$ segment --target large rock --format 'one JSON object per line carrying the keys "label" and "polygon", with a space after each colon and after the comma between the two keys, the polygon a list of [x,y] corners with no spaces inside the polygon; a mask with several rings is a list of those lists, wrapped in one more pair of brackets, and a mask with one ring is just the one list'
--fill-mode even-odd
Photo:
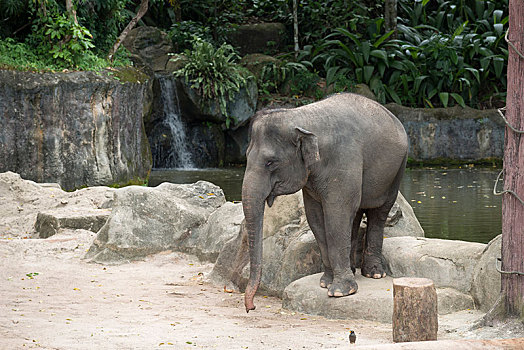
{"label": "large rock", "polygon": [[0,156],[0,172],[9,171],[17,172],[24,178],[39,182],[57,182],[67,191],[86,186],[143,183],[148,177],[152,162],[151,154],[144,127],[143,121],[151,111],[151,82],[145,74],[131,68],[120,71],[55,73],[38,73],[0,70]]}
{"label": "large rock", "polygon": [[[297,280],[286,287],[283,293],[283,307],[289,310],[301,312],[308,314],[318,315],[333,319],[361,319],[388,323],[392,323],[393,304],[392,289],[393,278],[389,277],[378,279],[364,278],[358,270],[355,278],[359,286],[358,292],[351,296],[340,298],[327,297],[327,289],[319,287],[320,274],[311,275]],[[437,288],[438,313],[442,315],[466,309],[474,308],[474,302],[470,295],[462,293],[450,288]]]}
{"label": "large rock", "polygon": [[29,180],[24,180],[17,174],[10,172],[0,173],[0,224],[0,237],[35,237],[46,238],[55,234],[60,230],[66,228],[96,231],[105,222],[112,206],[114,189],[100,186],[87,188],[71,192],[63,191],[58,184],[50,183],[39,184]]}
{"label": "large rock", "polygon": [[213,212],[208,218],[205,224],[198,227],[192,230],[190,235],[185,240],[181,242],[178,249],[195,255],[202,260],[215,262],[220,252],[228,241],[237,236],[244,218],[242,204],[238,203],[227,202]]}
{"label": "large rock", "polygon": [[255,77],[258,81],[262,78],[262,74],[265,68],[265,67],[274,65],[278,67],[281,65],[281,61],[271,56],[259,53],[250,54],[246,55],[241,59],[240,63],[250,71]]}
{"label": "large rock", "polygon": [[454,288],[462,292],[469,293],[471,288],[475,269],[484,250],[487,245],[481,243],[414,237],[392,237],[384,240],[383,249],[383,255],[388,263],[389,275],[396,277],[419,277],[432,279],[437,287],[447,287]]}
{"label": "large rock", "polygon": [[106,222],[111,213],[111,209],[88,209],[82,208],[81,210],[73,211],[61,208],[50,211],[39,212],[35,224],[35,230],[39,238],[47,238],[59,233],[60,229],[81,229],[91,231],[96,233]]}
{"label": "large rock", "polygon": [[85,257],[96,262],[123,262],[141,258],[147,255],[165,250],[172,249],[180,250],[184,241],[192,236],[192,231],[204,225],[211,214],[225,203],[224,194],[220,188],[203,180],[194,184],[180,185],[164,183],[154,188],[131,186],[119,190],[115,193],[114,206],[111,216],[99,232]]}
{"label": "large rock", "polygon": [[[264,216],[263,237],[263,271],[260,289],[268,294],[279,295],[289,283],[298,278],[320,271],[321,267],[320,252],[306,221],[301,192],[295,194],[277,197],[271,208],[266,205]],[[227,285],[235,289],[244,289],[249,275],[247,248],[247,234],[246,230],[240,230],[236,236],[226,243],[219,255],[210,278],[216,283]]]}
{"label": "large rock", "polygon": [[[263,265],[260,289],[268,294],[280,296],[287,285],[297,279],[321,271],[322,267],[319,249],[313,234],[309,228],[305,214],[301,191],[291,195],[277,197],[271,209],[266,206],[264,215],[263,238]],[[248,258],[246,254],[247,248],[246,231],[241,231],[232,239],[226,243],[217,260],[211,276],[216,283],[224,284],[236,289],[242,290],[246,285],[249,274]],[[397,202],[390,212],[386,226],[385,235],[404,235],[423,236],[424,233],[414,215],[411,207],[400,193]],[[360,230],[360,235],[364,233],[366,225],[364,220]]]}
{"label": "large rock", "polygon": [[258,23],[254,24],[238,25],[230,35],[230,40],[233,46],[237,48],[242,56],[254,53],[272,53],[277,52],[284,47],[286,39],[286,29],[284,24],[280,23]]}
{"label": "large rock", "polygon": [[501,275],[496,269],[495,265],[497,261],[496,259],[501,257],[501,253],[502,235],[498,235],[488,243],[483,252],[481,257],[475,267],[471,292],[476,304],[482,311],[487,312],[494,306],[501,292]]}
{"label": "large rock", "polygon": [[232,130],[227,130],[225,134],[225,145],[226,143],[225,162],[228,164],[245,164],[247,160],[246,153],[249,141],[249,125],[245,125]]}
{"label": "large rock", "polygon": [[470,108],[463,108],[458,106],[450,108],[410,108],[391,103],[385,106],[403,123],[409,138],[410,144],[409,157],[415,160],[435,160],[450,159],[466,161],[496,158],[501,159],[503,155],[504,137],[504,123],[496,110],[478,110]]}
{"label": "large rock", "polygon": [[172,42],[166,33],[155,27],[147,26],[140,26],[131,30],[122,43],[125,48],[133,54],[132,58],[137,66],[144,66],[153,72],[172,71],[176,68],[175,62],[171,61],[172,56],[170,54],[174,52]]}
{"label": "large rock", "polygon": [[226,115],[220,111],[219,102],[215,99],[205,99],[200,96],[195,89],[191,88],[191,83],[186,83],[184,79],[180,77],[178,88],[180,100],[180,105],[182,113],[193,122],[195,121],[204,122],[225,123],[228,118],[233,118],[230,122],[230,128],[235,128],[244,124],[247,120],[253,116],[256,110],[258,97],[258,91],[255,79],[251,76],[247,76],[248,72],[246,70],[247,84],[234,94],[232,98],[226,102]]}

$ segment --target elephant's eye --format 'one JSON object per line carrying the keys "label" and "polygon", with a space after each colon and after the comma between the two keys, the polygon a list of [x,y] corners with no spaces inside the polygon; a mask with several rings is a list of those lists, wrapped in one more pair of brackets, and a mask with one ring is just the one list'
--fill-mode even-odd
{"label": "elephant's eye", "polygon": [[272,165],[273,163],[273,161],[267,161],[266,163],[266,167],[268,167]]}

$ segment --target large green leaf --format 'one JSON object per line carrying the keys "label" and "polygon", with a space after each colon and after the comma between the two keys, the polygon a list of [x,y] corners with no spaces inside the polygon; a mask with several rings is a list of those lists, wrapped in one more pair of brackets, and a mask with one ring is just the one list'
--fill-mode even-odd
{"label": "large green leaf", "polygon": [[452,93],[450,94],[458,104],[464,108],[466,107],[465,103],[463,99],[459,94],[455,93]]}
{"label": "large green leaf", "polygon": [[373,74],[374,68],[374,66],[364,66],[363,68],[364,78],[364,82],[367,84],[369,84],[369,82]]}
{"label": "large green leaf", "polygon": [[441,92],[440,94],[439,92],[439,97],[441,102],[444,107],[448,107],[449,93],[445,92]]}
{"label": "large green leaf", "polygon": [[383,50],[374,50],[370,52],[370,54],[371,56],[376,57],[383,60],[385,64],[389,67],[388,60],[387,52]]}
{"label": "large green leaf", "polygon": [[495,74],[497,78],[500,78],[502,74],[504,66],[504,60],[502,57],[498,57],[497,56],[493,57],[493,63],[495,71]]}

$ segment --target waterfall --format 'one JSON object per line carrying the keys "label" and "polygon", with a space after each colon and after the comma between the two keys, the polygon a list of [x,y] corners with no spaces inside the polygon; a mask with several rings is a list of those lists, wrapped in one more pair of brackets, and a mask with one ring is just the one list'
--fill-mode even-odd
{"label": "waterfall", "polygon": [[181,118],[179,102],[174,77],[159,76],[158,79],[160,85],[163,114],[162,128],[164,133],[163,135],[169,143],[166,145],[155,144],[158,155],[154,158],[155,167],[172,168],[195,168],[189,148],[186,133],[186,126]]}

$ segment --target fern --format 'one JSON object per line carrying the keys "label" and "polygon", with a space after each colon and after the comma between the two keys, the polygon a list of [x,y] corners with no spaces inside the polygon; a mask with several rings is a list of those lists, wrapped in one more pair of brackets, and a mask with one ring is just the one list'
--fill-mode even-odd
{"label": "fern", "polygon": [[[220,47],[216,48],[210,43],[203,40],[201,38],[195,37],[193,41],[192,50],[185,50],[186,62],[184,66],[173,74],[178,77],[183,77],[187,83],[191,88],[196,90],[203,100],[214,100],[218,102],[219,108],[222,115],[226,117],[226,126],[227,128],[234,117],[227,114],[227,104],[241,88],[246,86],[252,77],[247,70],[235,62],[239,58],[231,45],[223,44]],[[174,60],[182,59],[180,55],[176,55]]]}

